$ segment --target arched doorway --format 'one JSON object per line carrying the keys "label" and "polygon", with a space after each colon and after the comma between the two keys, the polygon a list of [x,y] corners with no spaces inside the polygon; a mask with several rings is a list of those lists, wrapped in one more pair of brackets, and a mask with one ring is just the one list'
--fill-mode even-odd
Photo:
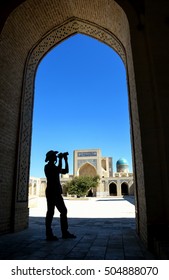
{"label": "arched doorway", "polygon": [[117,196],[117,185],[113,182],[109,184],[109,195],[112,196]]}
{"label": "arched doorway", "polygon": [[121,194],[124,195],[129,195],[128,184],[124,182],[121,184]]}
{"label": "arched doorway", "polygon": [[[109,27],[105,28],[103,23],[97,24],[93,18],[93,21],[85,19],[85,20],[73,15],[67,19],[67,17],[59,23],[55,23],[54,27],[50,27],[48,21],[46,24],[46,34],[44,27],[42,30],[43,36],[38,37],[38,41],[34,41],[33,37],[30,38],[29,52],[27,56],[24,61],[24,76],[22,68],[21,73],[22,78],[19,80],[22,85],[21,106],[20,117],[18,141],[18,150],[16,181],[16,199],[12,204],[14,208],[13,210],[14,230],[27,226],[28,212],[27,205],[28,199],[27,195],[28,191],[29,172],[31,139],[32,129],[32,113],[33,109],[34,87],[35,76],[38,65],[45,54],[55,46],[70,36],[79,33],[90,36],[106,44],[116,51],[123,61],[126,67],[128,76],[128,83],[130,88],[130,94],[129,98],[131,102],[130,114],[133,108],[134,109],[133,113],[137,115],[137,106],[135,103],[135,85],[133,77],[134,73],[132,63],[132,59],[130,43],[127,41],[130,36],[128,22],[125,14],[121,8],[114,2],[111,3],[112,12],[116,13],[118,10],[118,17],[112,25],[112,29]],[[23,224],[19,223],[16,208],[19,209],[23,208],[21,212],[23,216],[22,221]],[[136,123],[135,131],[138,139],[139,132],[139,128]],[[90,10],[86,10],[88,15],[92,18],[92,11],[90,6]],[[120,22],[125,26],[125,31],[123,28],[119,30]],[[18,41],[21,37],[21,46],[23,43],[23,39],[19,34]],[[27,9],[23,4],[22,8],[23,8],[27,14]],[[16,12],[20,12],[20,7],[18,7]],[[132,113],[130,117],[132,121]],[[18,95],[21,93],[18,90]],[[138,142],[136,147],[139,147]],[[27,35],[26,37],[26,43],[27,41]],[[132,94],[134,97],[132,100]],[[39,10],[41,9],[39,5]]]}
{"label": "arched doorway", "polygon": [[97,174],[95,167],[89,163],[86,163],[82,165],[79,170],[79,176],[96,176]]}
{"label": "arched doorway", "polygon": [[[18,189],[18,195],[21,200],[26,200],[27,196],[26,188],[26,180],[29,169],[29,164],[25,169],[25,164],[26,159],[30,157],[31,130],[32,124],[32,117],[33,95],[34,93],[33,88],[35,75],[30,75],[31,72],[35,74],[38,64],[43,57],[44,54],[47,53],[50,49],[58,44],[63,40],[74,34],[79,33],[85,34],[93,37],[108,45],[116,51],[122,59],[127,68],[126,62],[126,58],[127,59],[124,47],[121,43],[113,34],[107,33],[107,31],[103,29],[100,29],[100,27],[89,22],[84,21],[76,18],[72,18],[68,20],[62,25],[54,29],[43,38],[31,51],[29,55],[25,71],[25,77],[23,91],[23,99],[22,122],[20,134],[21,134],[20,141],[20,146],[18,173],[18,182],[19,180]],[[26,105],[29,101],[29,107]],[[29,118],[27,117],[29,112]],[[22,169],[24,165],[24,170]]]}
{"label": "arched doorway", "polygon": [[[137,67],[141,54],[145,55],[145,61],[149,61],[146,56],[148,52],[146,48],[147,42],[145,38],[141,32],[137,30],[138,20],[137,13],[129,7],[130,28],[126,15],[121,7],[114,1],[102,0],[101,9],[96,0],[89,1],[84,5],[84,1],[65,1],[58,1],[58,5],[53,5],[53,1],[49,0],[47,8],[44,0],[40,1],[37,9],[37,5],[36,1],[28,0],[16,8],[10,15],[3,29],[3,43],[1,46],[1,54],[3,58],[4,64],[2,79],[3,83],[2,87],[3,91],[3,123],[7,122],[2,131],[3,143],[7,143],[10,147],[10,153],[3,144],[2,147],[4,151],[1,160],[3,163],[1,170],[5,174],[6,159],[8,154],[9,159],[8,164],[8,173],[3,181],[3,190],[8,190],[8,202],[5,206],[5,211],[6,215],[3,219],[7,232],[11,227],[11,222],[14,230],[24,229],[27,225],[28,210],[27,207],[27,193],[29,177],[29,169],[31,134],[33,103],[34,85],[34,81],[36,70],[40,61],[49,50],[70,36],[77,33],[82,33],[95,38],[107,44],[119,54],[125,63],[128,75],[129,97],[133,151],[136,191],[136,195],[138,199],[137,210],[138,231],[145,241],[147,237],[147,201],[145,198],[145,178],[148,186],[149,178],[156,178],[149,175],[150,168],[144,175],[143,166],[143,159],[146,164],[146,152],[150,146],[144,133],[140,130],[150,124],[152,130],[145,130],[151,132],[155,132],[154,126],[149,123],[154,117],[154,102],[155,98],[151,98],[151,91],[154,85],[150,86],[148,91],[145,90],[148,83],[144,83],[152,74],[149,67],[145,63],[145,70],[150,71],[143,78],[144,71],[140,71],[141,67]],[[144,93],[150,92],[149,97],[146,96],[146,102],[153,100],[151,104],[153,109],[148,106],[148,113],[153,116],[148,123],[143,117],[140,125],[140,117],[144,114]],[[133,50],[135,53],[135,65],[137,70],[138,90],[140,90],[140,94],[136,95],[135,80],[131,48],[130,35],[130,30],[132,33]],[[159,170],[153,166],[151,170],[151,174],[157,174],[154,170]],[[0,197],[0,205],[4,205],[4,198]],[[12,31],[16,25],[15,35]],[[154,134],[150,133],[149,141]],[[156,196],[155,201],[161,199]],[[138,115],[138,103],[140,107]],[[154,183],[158,185],[158,179]],[[118,0],[117,2],[122,3],[123,1]],[[139,43],[143,44],[141,49]],[[149,149],[149,160],[151,158]],[[159,213],[153,216],[158,217]],[[26,20],[30,16],[31,20]],[[141,80],[142,87],[139,86]]]}
{"label": "arched doorway", "polygon": [[62,192],[64,196],[67,196],[67,189],[66,184],[63,183],[62,186]]}

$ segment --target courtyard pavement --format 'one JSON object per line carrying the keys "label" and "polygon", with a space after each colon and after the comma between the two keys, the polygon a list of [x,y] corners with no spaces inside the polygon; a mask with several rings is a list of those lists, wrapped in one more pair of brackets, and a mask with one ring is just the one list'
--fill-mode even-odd
{"label": "courtyard pavement", "polygon": [[53,230],[59,239],[58,241],[45,241],[45,226],[46,204],[45,198],[37,198],[30,209],[29,228],[20,232],[0,236],[0,259],[5,260],[90,260],[151,260],[155,259],[153,255],[147,251],[139,239],[136,233],[135,215],[134,196],[129,196],[124,198],[120,197],[100,198],[78,199],[65,199],[65,203],[67,207],[68,211],[69,231],[78,237],[75,239],[62,239],[61,235],[59,219],[59,214],[56,208],[53,223]]}

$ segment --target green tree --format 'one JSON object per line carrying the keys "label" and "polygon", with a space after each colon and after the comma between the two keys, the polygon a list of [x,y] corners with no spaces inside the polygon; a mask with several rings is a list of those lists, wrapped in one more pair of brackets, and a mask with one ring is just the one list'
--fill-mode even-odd
{"label": "green tree", "polygon": [[67,186],[68,192],[70,195],[77,195],[78,197],[85,196],[90,189],[93,189],[97,187],[100,178],[97,174],[97,176],[84,176],[74,177],[71,181],[67,182]]}

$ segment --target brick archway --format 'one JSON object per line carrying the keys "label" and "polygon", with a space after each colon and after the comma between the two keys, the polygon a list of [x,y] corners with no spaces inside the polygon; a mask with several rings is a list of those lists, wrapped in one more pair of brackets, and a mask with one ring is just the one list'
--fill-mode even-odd
{"label": "brick archway", "polygon": [[[6,209],[9,208],[9,215],[6,223],[9,231],[9,222],[14,230],[24,229],[27,225],[28,220],[27,199],[30,155],[32,124],[33,101],[34,95],[34,81],[37,67],[44,55],[55,46],[74,34],[81,33],[95,38],[108,45],[118,53],[125,64],[128,80],[129,104],[131,124],[131,130],[134,160],[134,168],[136,176],[135,186],[139,186],[142,199],[140,208],[144,209],[141,216],[141,223],[138,216],[139,210],[139,202],[137,212],[137,220],[140,225],[139,231],[143,231],[145,237],[146,212],[146,208],[144,192],[144,181],[140,129],[137,104],[137,99],[130,38],[130,30],[127,18],[123,10],[115,1],[104,0],[101,8],[97,0],[87,1],[85,7],[83,1],[77,0],[58,1],[56,6],[53,0],[49,0],[47,9],[45,5],[45,0],[39,1],[27,0],[14,11],[9,17],[5,25],[2,33],[3,41],[1,48],[2,59],[6,61],[7,68],[3,73],[2,79],[3,83],[3,87],[9,98],[9,102],[13,103],[13,87],[15,90],[15,97],[13,110],[16,116],[12,119],[13,111],[10,116],[14,123],[8,128],[11,134],[15,136],[13,142],[11,141],[12,158],[17,158],[16,163],[11,162],[9,168],[13,173],[10,178],[9,189],[11,201],[6,205]],[[9,111],[6,105],[4,117],[9,120]],[[14,35],[12,31],[13,26],[17,26]],[[15,187],[13,181],[13,177],[16,181]],[[13,43],[13,36],[17,40]],[[8,83],[7,74],[11,83]],[[4,135],[7,134],[5,129]],[[23,26],[20,22],[24,22]],[[11,133],[11,126],[13,130]]]}
{"label": "brick archway", "polygon": [[34,93],[34,83],[36,71],[39,63],[45,54],[64,40],[78,33],[84,34],[92,37],[101,41],[108,45],[116,51],[119,55],[123,61],[126,66],[126,59],[125,48],[116,36],[103,28],[95,24],[76,18],[71,18],[60,26],[56,27],[43,37],[43,38],[30,52],[28,56],[25,71],[23,84],[22,101],[22,113],[20,131],[19,156],[18,163],[19,161],[18,172],[18,188],[17,197],[18,201],[27,201],[27,189],[29,169],[30,148],[31,144],[32,122],[32,116]]}

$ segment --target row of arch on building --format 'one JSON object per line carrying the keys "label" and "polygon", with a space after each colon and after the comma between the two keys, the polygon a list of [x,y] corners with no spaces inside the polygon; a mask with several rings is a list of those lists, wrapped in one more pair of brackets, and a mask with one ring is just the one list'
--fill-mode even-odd
{"label": "row of arch on building", "polygon": [[[117,184],[113,182],[112,181],[109,185],[109,195],[112,196],[117,196]],[[129,189],[129,185],[125,182],[124,181],[121,185],[121,195],[128,195],[130,194]]]}
{"label": "row of arch on building", "polygon": [[[118,182],[109,182],[107,187],[105,190],[105,195],[108,196],[116,196],[133,195],[134,193],[134,185],[127,182],[123,182],[119,184]],[[46,182],[47,181],[43,178],[44,179],[38,178],[30,178],[29,189],[29,195],[32,196],[41,196],[39,197],[45,196]],[[67,194],[65,190],[65,182],[62,181],[61,184],[62,184],[63,192],[64,195],[68,195]]]}

